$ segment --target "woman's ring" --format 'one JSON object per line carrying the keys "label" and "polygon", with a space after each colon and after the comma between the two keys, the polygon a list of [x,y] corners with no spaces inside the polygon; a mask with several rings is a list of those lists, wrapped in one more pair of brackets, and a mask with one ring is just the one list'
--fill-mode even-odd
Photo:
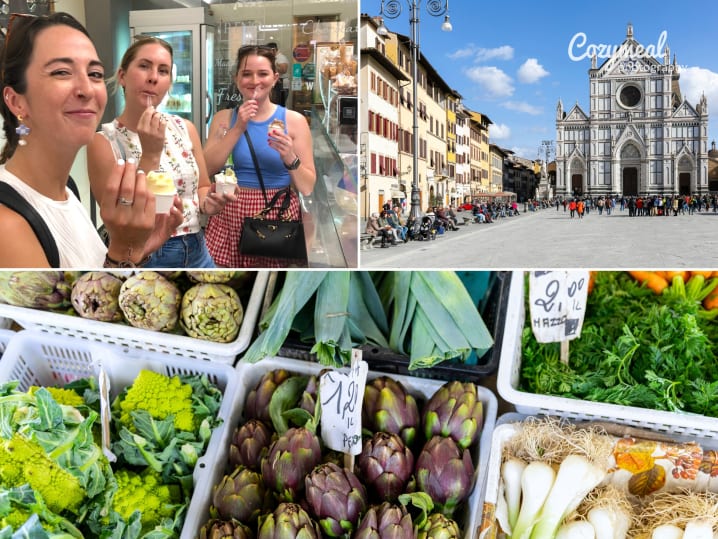
{"label": "woman's ring", "polygon": [[124,198],[125,197],[119,197],[118,199],[118,203],[121,205],[128,206],[132,206],[133,204],[133,200]]}

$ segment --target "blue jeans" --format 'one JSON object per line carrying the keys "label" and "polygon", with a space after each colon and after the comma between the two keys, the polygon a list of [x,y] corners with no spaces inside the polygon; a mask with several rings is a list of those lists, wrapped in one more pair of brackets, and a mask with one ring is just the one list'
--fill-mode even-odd
{"label": "blue jeans", "polygon": [[177,236],[171,238],[167,241],[156,251],[151,256],[149,262],[143,267],[152,268],[212,268],[216,267],[213,260],[210,255],[204,237],[204,232],[201,231],[197,233]]}

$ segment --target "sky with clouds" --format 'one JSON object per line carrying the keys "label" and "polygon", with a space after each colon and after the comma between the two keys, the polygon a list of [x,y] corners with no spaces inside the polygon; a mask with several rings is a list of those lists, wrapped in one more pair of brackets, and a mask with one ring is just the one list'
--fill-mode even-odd
{"label": "sky with clouds", "polygon": [[[651,51],[656,51],[661,63],[666,46],[680,67],[680,85],[683,96],[691,105],[696,106],[702,92],[706,95],[710,115],[709,141],[718,140],[718,43],[715,36],[718,17],[718,2],[685,0],[673,5],[662,1],[626,0],[526,2],[514,0],[478,3],[474,0],[451,0],[449,13],[453,27],[452,33],[441,32],[442,17],[430,17],[425,0],[395,0],[401,5],[402,13],[397,19],[385,19],[385,24],[391,31],[410,36],[409,13],[413,1],[419,6],[419,42],[421,51],[448,85],[459,93],[467,107],[487,115],[493,123],[490,128],[491,142],[513,150],[519,155],[532,159],[538,157],[542,141],[556,139],[555,114],[558,99],[569,109],[577,102],[585,112],[589,112],[589,92],[588,71],[592,64],[586,52],[594,45],[598,52],[598,66],[604,61],[601,48],[608,54],[625,40],[628,22],[633,25],[634,38]],[[360,0],[360,11],[371,16],[380,15],[381,0]]]}

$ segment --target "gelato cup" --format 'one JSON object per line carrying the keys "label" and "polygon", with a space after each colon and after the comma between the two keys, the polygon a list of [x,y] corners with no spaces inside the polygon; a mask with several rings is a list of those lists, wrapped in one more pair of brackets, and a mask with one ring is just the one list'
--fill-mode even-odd
{"label": "gelato cup", "polygon": [[219,194],[233,194],[237,183],[237,179],[233,169],[231,167],[227,167],[223,173],[219,173],[214,176],[216,187],[216,192]]}
{"label": "gelato cup", "polygon": [[285,126],[284,122],[282,120],[278,119],[274,119],[268,126],[268,134],[272,135],[273,130],[274,131],[284,132]]}
{"label": "gelato cup", "polygon": [[148,189],[155,195],[156,203],[156,213],[160,214],[169,212],[173,204],[174,197],[176,194],[176,189],[174,181],[170,175],[164,172],[158,171],[152,171],[147,174],[146,178]]}

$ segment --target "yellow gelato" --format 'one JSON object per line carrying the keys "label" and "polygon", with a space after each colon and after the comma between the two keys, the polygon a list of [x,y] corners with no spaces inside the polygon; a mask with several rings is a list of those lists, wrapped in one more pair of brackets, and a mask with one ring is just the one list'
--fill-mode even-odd
{"label": "yellow gelato", "polygon": [[170,175],[166,173],[158,171],[152,171],[147,174],[146,179],[148,189],[156,195],[174,195],[176,192],[174,181]]}

